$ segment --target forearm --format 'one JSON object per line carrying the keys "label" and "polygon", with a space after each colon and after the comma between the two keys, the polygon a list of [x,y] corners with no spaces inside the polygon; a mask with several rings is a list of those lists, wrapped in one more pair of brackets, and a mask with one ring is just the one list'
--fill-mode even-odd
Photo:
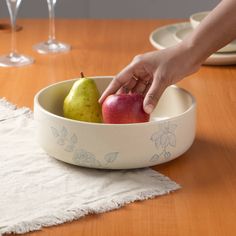
{"label": "forearm", "polygon": [[236,0],[223,0],[217,7],[210,12],[210,13],[193,32],[191,35],[182,42],[182,46],[187,47],[191,50],[193,57],[194,63],[200,63],[202,62],[213,53],[227,44],[236,38]]}

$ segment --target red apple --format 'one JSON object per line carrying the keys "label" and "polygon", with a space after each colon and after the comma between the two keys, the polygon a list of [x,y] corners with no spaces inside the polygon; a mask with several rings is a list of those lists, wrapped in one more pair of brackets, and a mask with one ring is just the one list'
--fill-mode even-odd
{"label": "red apple", "polygon": [[103,119],[104,123],[117,124],[131,123],[135,123],[148,122],[150,117],[150,115],[146,113],[143,109],[143,104],[144,96],[140,94],[134,93],[132,94],[115,94],[108,96],[105,100],[102,105],[102,109]]}

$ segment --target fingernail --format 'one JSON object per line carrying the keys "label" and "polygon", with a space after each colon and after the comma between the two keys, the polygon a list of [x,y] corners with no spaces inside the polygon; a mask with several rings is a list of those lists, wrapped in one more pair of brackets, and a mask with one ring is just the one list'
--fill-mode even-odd
{"label": "fingernail", "polygon": [[149,104],[144,107],[145,112],[149,114],[153,111],[154,107],[152,104]]}
{"label": "fingernail", "polygon": [[100,103],[102,103],[103,99],[101,96],[98,101]]}

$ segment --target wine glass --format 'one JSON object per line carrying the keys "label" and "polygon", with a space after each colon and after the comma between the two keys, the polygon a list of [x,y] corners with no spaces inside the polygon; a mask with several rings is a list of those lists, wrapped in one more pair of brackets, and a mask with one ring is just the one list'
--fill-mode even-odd
{"label": "wine glass", "polygon": [[28,65],[33,63],[34,61],[34,59],[28,56],[24,55],[18,53],[16,47],[16,19],[18,10],[21,3],[21,0],[6,0],[7,6],[9,11],[11,26],[11,51],[8,55],[0,56],[0,66],[3,67],[18,67]]}
{"label": "wine glass", "polygon": [[60,42],[57,41],[55,35],[55,5],[57,1],[58,0],[47,0],[49,13],[49,36],[48,41],[44,42],[42,42],[33,46],[33,47],[38,53],[45,54],[51,53],[68,52],[70,49],[70,45]]}

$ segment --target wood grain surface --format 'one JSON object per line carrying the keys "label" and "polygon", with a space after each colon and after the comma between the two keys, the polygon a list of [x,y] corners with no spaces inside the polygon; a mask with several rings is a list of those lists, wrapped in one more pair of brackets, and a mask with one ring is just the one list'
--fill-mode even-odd
{"label": "wood grain surface", "polygon": [[[32,236],[50,236],[54,235],[61,236],[119,236],[123,235],[136,236],[159,236],[188,236],[193,235],[230,236],[236,235],[236,93],[236,66],[203,66],[197,73],[186,78],[177,85],[189,90],[197,99],[197,128],[196,139],[192,146],[185,154],[173,161],[153,168],[181,184],[182,189],[176,192],[150,200],[130,204],[118,210],[98,215],[90,215],[76,221],[26,234]],[[72,49],[69,53],[57,55],[40,55],[32,50],[32,45],[47,39],[48,27],[48,20],[38,20],[22,19],[16,22],[24,28],[17,33],[17,43],[19,52],[35,57],[35,64],[20,68],[0,68],[0,97],[5,97],[13,103],[33,109],[33,99],[36,92],[47,85],[60,81],[78,77],[82,70],[86,76],[107,75],[114,75],[133,59],[135,55],[153,50],[148,38],[152,30],[163,25],[178,22],[173,20],[56,20],[56,34],[58,39],[72,45]],[[8,53],[10,47],[10,32],[0,32],[0,54]]]}

